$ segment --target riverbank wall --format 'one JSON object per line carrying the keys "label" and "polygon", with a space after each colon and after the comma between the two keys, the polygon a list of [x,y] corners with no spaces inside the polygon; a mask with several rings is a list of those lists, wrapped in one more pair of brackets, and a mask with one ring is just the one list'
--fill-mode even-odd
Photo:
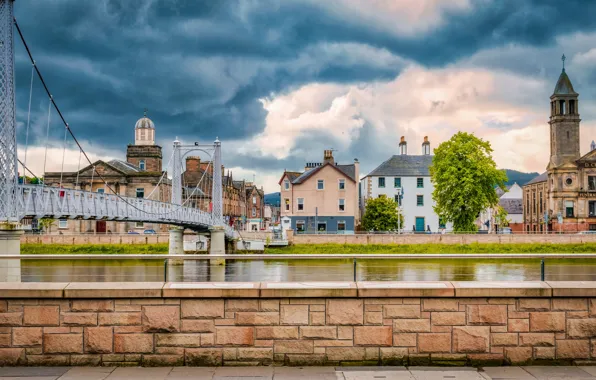
{"label": "riverbank wall", "polygon": [[587,363],[596,359],[596,282],[328,282],[320,283],[0,283],[0,366],[31,365],[35,366],[128,365],[159,366],[282,365],[484,365],[555,363]]}

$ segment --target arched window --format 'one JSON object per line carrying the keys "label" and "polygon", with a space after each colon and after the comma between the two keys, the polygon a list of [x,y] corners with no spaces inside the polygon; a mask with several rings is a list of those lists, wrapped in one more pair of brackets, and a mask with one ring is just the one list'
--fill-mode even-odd
{"label": "arched window", "polygon": [[140,160],[139,163],[139,167],[141,170],[145,170],[145,160]]}

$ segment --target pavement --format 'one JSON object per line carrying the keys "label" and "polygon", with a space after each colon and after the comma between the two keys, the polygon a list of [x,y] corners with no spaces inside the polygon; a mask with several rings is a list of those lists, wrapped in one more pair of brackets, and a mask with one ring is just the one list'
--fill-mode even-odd
{"label": "pavement", "polygon": [[494,367],[479,369],[464,367],[453,368],[437,367],[289,367],[220,367],[216,368],[182,367],[141,368],[131,367],[0,367],[0,380],[76,380],[80,379],[91,380],[180,380],[184,379],[211,380],[297,380],[317,379],[328,380],[375,380],[379,379],[396,380],[445,380],[449,379],[460,380],[521,380],[596,379],[596,367],[558,366],[531,366],[529,367]]}

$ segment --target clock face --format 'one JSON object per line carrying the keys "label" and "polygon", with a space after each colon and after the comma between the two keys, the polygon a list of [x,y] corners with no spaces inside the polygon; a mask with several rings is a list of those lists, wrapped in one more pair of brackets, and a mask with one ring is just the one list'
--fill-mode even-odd
{"label": "clock face", "polygon": [[566,178],[565,182],[567,186],[571,186],[573,183],[573,181],[571,177],[567,177],[569,178]]}

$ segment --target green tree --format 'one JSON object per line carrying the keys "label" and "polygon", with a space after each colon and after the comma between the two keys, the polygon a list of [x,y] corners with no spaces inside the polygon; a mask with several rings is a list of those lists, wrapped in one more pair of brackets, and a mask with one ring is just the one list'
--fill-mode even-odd
{"label": "green tree", "polygon": [[47,218],[45,217],[38,220],[38,224],[39,228],[43,230],[45,233],[49,233],[51,230],[51,226],[54,224],[55,220],[54,218]]}
{"label": "green tree", "polygon": [[509,226],[510,220],[509,222],[508,216],[508,212],[500,205],[496,207],[495,212],[495,224],[500,230],[500,228]]}
{"label": "green tree", "polygon": [[436,204],[433,209],[445,221],[452,222],[455,231],[462,232],[474,231],[477,229],[474,222],[481,211],[491,208],[498,204],[498,197],[495,191],[496,185],[504,188],[507,177],[504,171],[497,169],[491,154],[492,150],[490,143],[465,132],[458,132],[447,141],[439,145],[434,151],[434,156],[430,169],[431,179],[434,184],[433,198]]}
{"label": "green tree", "polygon": [[364,229],[368,231],[388,231],[397,230],[400,225],[403,230],[404,224],[403,215],[398,210],[398,205],[394,200],[384,196],[380,196],[379,198],[372,198],[367,200],[366,207],[362,222]]}

